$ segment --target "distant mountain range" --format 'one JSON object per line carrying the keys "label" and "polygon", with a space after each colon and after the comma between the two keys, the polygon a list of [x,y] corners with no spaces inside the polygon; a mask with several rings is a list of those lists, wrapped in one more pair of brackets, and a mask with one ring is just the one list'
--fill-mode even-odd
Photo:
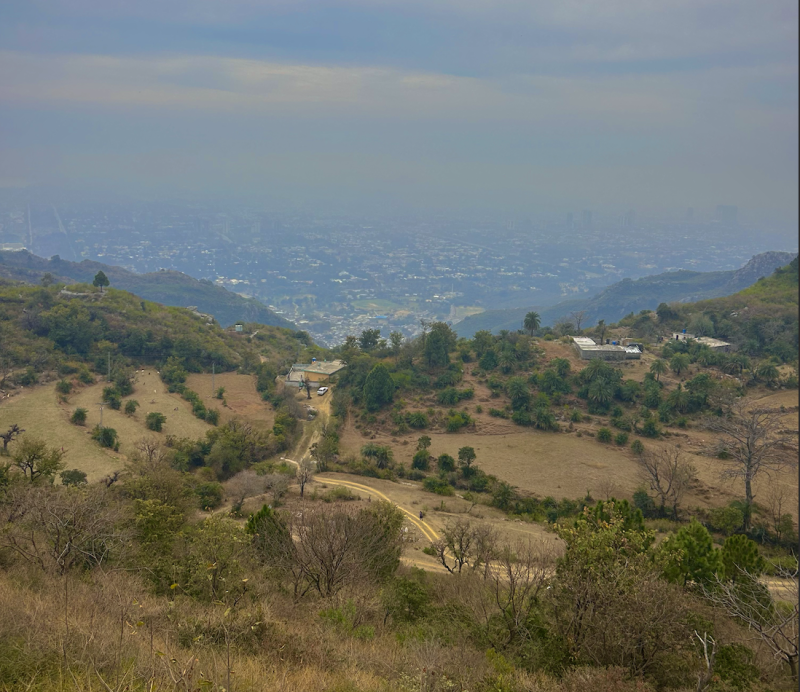
{"label": "distant mountain range", "polygon": [[583,313],[582,327],[591,326],[601,319],[609,323],[617,321],[629,313],[647,309],[655,310],[661,302],[691,302],[730,295],[750,286],[762,277],[771,275],[774,270],[789,263],[798,253],[766,252],[755,256],[738,270],[711,272],[695,272],[683,270],[658,274],[634,280],[625,279],[608,287],[592,298],[567,300],[546,308],[530,307],[488,311],[466,318],[452,327],[461,336],[469,338],[477,331],[486,330],[496,333],[503,329],[512,330],[520,329],[525,316],[530,311],[538,311],[543,326],[570,319],[572,313]]}
{"label": "distant mountain range", "polygon": [[277,315],[257,300],[245,298],[205,280],[198,280],[180,272],[166,270],[142,274],[137,274],[122,268],[88,260],[77,263],[56,258],[48,260],[24,251],[12,252],[0,252],[0,277],[31,283],[39,283],[43,275],[48,272],[59,282],[70,283],[91,283],[97,272],[102,270],[110,280],[111,286],[128,291],[148,300],[171,306],[185,307],[194,306],[200,312],[212,315],[223,327],[231,325],[238,321],[290,328],[296,328],[294,324]]}

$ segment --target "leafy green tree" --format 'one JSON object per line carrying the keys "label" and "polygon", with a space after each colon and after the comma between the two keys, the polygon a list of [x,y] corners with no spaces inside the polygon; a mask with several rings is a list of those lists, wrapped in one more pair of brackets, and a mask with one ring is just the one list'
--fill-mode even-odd
{"label": "leafy green tree", "polygon": [[75,425],[85,425],[87,418],[88,413],[87,409],[83,408],[77,408],[73,413],[70,419],[70,422]]}
{"label": "leafy green tree", "polygon": [[523,327],[529,334],[532,337],[535,331],[538,330],[541,324],[541,320],[540,316],[537,312],[533,311],[526,314],[523,323]]}
{"label": "leafy green tree", "polygon": [[102,270],[98,271],[94,278],[93,282],[93,286],[101,288],[101,293],[104,288],[109,286],[110,282],[108,278]]}
{"label": "leafy green tree", "polygon": [[432,441],[429,435],[424,435],[418,438],[417,447],[418,450],[426,450],[430,448]]}
{"label": "leafy green tree", "polygon": [[726,538],[721,551],[721,559],[724,578],[731,581],[737,581],[742,579],[745,573],[750,577],[758,577],[764,570],[765,562],[759,553],[756,543],[742,534],[737,534]]}
{"label": "leafy green tree", "polygon": [[223,498],[223,488],[221,484],[217,482],[205,482],[199,484],[195,489],[195,493],[198,499],[199,508],[206,511],[213,510],[221,505]]}
{"label": "leafy green tree", "polygon": [[156,432],[161,432],[163,425],[166,420],[166,416],[159,412],[151,412],[147,414],[145,423],[147,428]]}
{"label": "leafy green tree", "polygon": [[480,330],[474,334],[472,341],[473,347],[479,359],[489,350],[493,348],[495,339],[489,330]]}
{"label": "leafy green tree", "polygon": [[24,437],[17,446],[12,455],[13,464],[18,467],[30,482],[44,481],[52,483],[55,475],[65,467],[62,461],[64,453],[56,447],[49,448],[44,440],[33,437]]}
{"label": "leafy green tree", "polygon": [[433,330],[428,336],[425,342],[424,353],[426,362],[429,368],[442,368],[447,366],[449,362],[449,356],[447,346],[447,337],[439,330]]}
{"label": "leafy green tree", "polygon": [[454,471],[456,467],[456,461],[450,454],[442,453],[437,459],[437,467],[441,473],[450,473]]}
{"label": "leafy green tree", "polygon": [[472,475],[473,471],[472,465],[477,457],[476,453],[473,447],[469,446],[463,446],[458,451],[458,455],[459,465],[462,471],[462,475],[466,478]]}
{"label": "leafy green tree", "polygon": [[722,567],[719,551],[714,547],[712,537],[706,528],[694,519],[687,525],[682,527],[677,534],[666,539],[662,544],[662,548],[669,556],[664,572],[665,577],[670,580],[685,585],[690,582],[702,585],[710,585]]}
{"label": "leafy green tree", "polygon": [[651,365],[649,370],[655,377],[656,382],[660,381],[660,376],[667,372],[667,363],[662,359],[656,359]]}
{"label": "leafy green tree", "polygon": [[359,339],[359,346],[363,352],[369,352],[377,346],[380,338],[380,329],[366,329],[361,332]]}
{"label": "leafy green tree", "polygon": [[377,363],[367,376],[364,384],[363,391],[364,402],[367,410],[372,411],[378,410],[392,401],[395,388],[394,382],[389,371],[383,363]]}
{"label": "leafy green tree", "polygon": [[131,399],[126,401],[124,409],[125,414],[130,416],[135,414],[136,410],[139,406],[138,401]]}
{"label": "leafy green tree", "polygon": [[499,363],[497,355],[494,348],[488,348],[479,359],[479,365],[482,370],[490,371],[496,369]]}
{"label": "leafy green tree", "polygon": [[60,476],[62,485],[69,486],[79,486],[87,484],[87,474],[84,472],[77,469],[73,469],[71,470],[67,470],[61,471]]}

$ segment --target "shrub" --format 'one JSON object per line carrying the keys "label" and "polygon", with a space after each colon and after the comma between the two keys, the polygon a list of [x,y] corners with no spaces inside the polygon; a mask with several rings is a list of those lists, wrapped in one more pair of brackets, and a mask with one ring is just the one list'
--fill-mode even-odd
{"label": "shrub", "polygon": [[65,470],[60,473],[61,483],[66,486],[78,486],[87,484],[87,474],[77,469],[70,470]]}
{"label": "shrub", "polygon": [[571,422],[576,423],[577,423],[581,422],[582,418],[581,412],[576,409],[571,412],[570,418]]}
{"label": "shrub", "polygon": [[472,423],[471,417],[465,412],[452,411],[448,416],[446,424],[447,432],[456,432],[462,428]]}
{"label": "shrub", "polygon": [[216,508],[222,503],[223,495],[223,488],[221,484],[217,482],[208,482],[199,484],[194,491],[198,498],[200,508],[207,511]]}
{"label": "shrub", "polygon": [[640,440],[636,439],[631,445],[631,449],[635,454],[640,455],[644,452],[644,445]]}
{"label": "shrub", "polygon": [[107,448],[113,448],[115,451],[118,450],[119,444],[117,437],[117,432],[115,429],[108,427],[102,427],[98,425],[94,430],[91,437],[100,444],[100,446]]}
{"label": "shrub", "polygon": [[621,432],[615,436],[614,440],[617,445],[622,446],[627,445],[629,437],[627,433]]}
{"label": "shrub", "polygon": [[166,420],[166,416],[159,412],[151,412],[147,414],[146,421],[146,427],[151,430],[161,433],[163,425]]}
{"label": "shrub", "polygon": [[94,379],[93,375],[89,371],[89,370],[84,368],[79,372],[78,376],[78,380],[83,384],[89,385],[94,383]]}
{"label": "shrub", "polygon": [[86,422],[88,411],[84,408],[77,408],[73,413],[70,419],[71,423],[75,425],[79,425],[83,426]]}
{"label": "shrub", "polygon": [[605,427],[601,427],[597,432],[597,440],[603,443],[608,443],[612,441],[613,437],[612,433],[610,429]]}
{"label": "shrub", "polygon": [[136,410],[139,406],[138,401],[130,399],[130,400],[126,401],[124,409],[125,414],[130,416],[135,414]]}
{"label": "shrub", "polygon": [[454,490],[445,479],[434,477],[429,477],[423,482],[423,486],[426,491],[444,496],[450,496],[454,495]]}
{"label": "shrub", "polygon": [[214,395],[216,399],[221,400],[224,398],[225,389],[224,387],[220,387],[216,390]]}
{"label": "shrub", "polygon": [[216,426],[219,421],[219,411],[216,409],[207,409],[205,413],[205,421],[212,425]]}
{"label": "shrub", "polygon": [[71,392],[72,388],[72,384],[68,381],[63,379],[56,384],[56,389],[60,394],[67,395]]}
{"label": "shrub", "polygon": [[426,471],[429,469],[431,456],[427,449],[421,449],[416,452],[412,460],[412,468],[421,471]]}
{"label": "shrub", "polygon": [[414,429],[423,429],[428,427],[430,423],[426,414],[420,411],[408,413],[404,419],[408,426]]}
{"label": "shrub", "polygon": [[657,438],[661,433],[660,429],[658,425],[655,420],[651,418],[647,420],[644,424],[642,428],[642,434],[647,437],[652,438]]}

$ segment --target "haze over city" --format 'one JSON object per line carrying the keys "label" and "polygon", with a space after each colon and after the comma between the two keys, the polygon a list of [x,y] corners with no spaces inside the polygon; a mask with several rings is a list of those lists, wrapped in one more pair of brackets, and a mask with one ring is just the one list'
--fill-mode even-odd
{"label": "haze over city", "polygon": [[797,219],[797,4],[788,0],[659,2],[369,2],[362,0],[283,2],[140,2],[9,0],[0,7],[0,182],[6,186],[43,185],[104,195],[246,199],[265,205],[343,211],[443,210],[449,213],[500,212],[509,215],[563,214],[581,209],[680,218],[689,206],[712,216],[717,205],[738,205],[740,217],[771,222],[787,233]]}

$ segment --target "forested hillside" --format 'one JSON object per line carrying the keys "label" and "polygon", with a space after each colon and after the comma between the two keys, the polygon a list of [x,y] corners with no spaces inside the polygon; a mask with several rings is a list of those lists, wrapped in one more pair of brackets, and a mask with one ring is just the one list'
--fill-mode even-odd
{"label": "forested hillside", "polygon": [[62,260],[57,257],[47,260],[23,251],[19,252],[0,252],[0,276],[38,285],[44,274],[49,274],[51,281],[69,283],[91,283],[97,272],[102,271],[107,275],[114,287],[128,291],[148,300],[179,307],[196,306],[199,311],[211,315],[223,326],[229,326],[238,321],[254,322],[270,326],[293,327],[292,323],[277,315],[257,300],[242,297],[208,281],[195,279],[178,271],[164,271],[142,274],[137,274],[121,268],[87,260],[78,263]]}
{"label": "forested hillside", "polygon": [[676,271],[641,278],[636,280],[625,279],[608,287],[594,297],[568,300],[542,309],[531,308],[489,311],[469,317],[455,325],[455,329],[460,336],[471,337],[476,331],[487,330],[496,333],[502,329],[513,330],[521,328],[525,315],[534,309],[539,313],[542,326],[554,326],[560,322],[576,323],[575,314],[580,314],[584,326],[592,325],[601,319],[607,322],[612,322],[620,319],[629,313],[647,309],[654,310],[660,302],[687,302],[727,295],[739,291],[791,261],[795,255],[784,252],[769,252],[755,256],[744,266],[738,270],[711,272]]}

